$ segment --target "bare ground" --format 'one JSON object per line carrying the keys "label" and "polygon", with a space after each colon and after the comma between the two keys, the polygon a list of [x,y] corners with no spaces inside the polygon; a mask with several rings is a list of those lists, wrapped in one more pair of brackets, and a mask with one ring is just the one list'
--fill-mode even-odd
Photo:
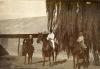
{"label": "bare ground", "polygon": [[[66,60],[65,58],[63,59],[58,58],[56,64],[55,62],[53,66],[49,66],[49,64],[47,61],[46,64],[47,65],[43,66],[42,67],[43,59],[38,57],[33,57],[33,59],[32,64],[24,64],[24,57],[20,56],[3,56],[5,57],[0,57],[0,69],[73,69],[73,65],[72,60]],[[91,62],[88,68],[86,69],[100,69],[100,66],[96,66]],[[85,69],[83,67],[80,69]]]}

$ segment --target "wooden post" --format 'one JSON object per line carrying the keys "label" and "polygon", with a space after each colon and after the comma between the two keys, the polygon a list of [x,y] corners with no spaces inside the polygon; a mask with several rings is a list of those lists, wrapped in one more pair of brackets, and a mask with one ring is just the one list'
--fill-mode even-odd
{"label": "wooden post", "polygon": [[20,42],[20,37],[18,40],[18,56],[20,55],[19,52],[20,54],[19,50]]}

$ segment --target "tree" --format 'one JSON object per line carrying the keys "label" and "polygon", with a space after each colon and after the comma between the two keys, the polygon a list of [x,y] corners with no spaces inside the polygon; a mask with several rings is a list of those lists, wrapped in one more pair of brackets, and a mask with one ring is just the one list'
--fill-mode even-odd
{"label": "tree", "polygon": [[[87,2],[84,0],[85,1],[81,0],[46,0],[46,6],[48,17],[48,29],[50,30],[51,27],[54,31],[55,29],[56,37],[56,38],[62,46],[63,47],[69,48],[69,46],[73,44],[76,40],[80,31],[82,31],[83,32],[87,42],[87,46],[88,44],[91,48],[96,48],[97,45],[98,47],[98,39],[99,41],[98,36],[99,38],[98,32],[99,34],[98,29],[98,25],[99,27],[98,23],[100,22],[99,20],[100,14],[100,7],[99,7],[100,5],[99,0],[94,0],[96,1],[91,0],[87,0],[90,2]],[[92,46],[93,44],[93,47]]]}

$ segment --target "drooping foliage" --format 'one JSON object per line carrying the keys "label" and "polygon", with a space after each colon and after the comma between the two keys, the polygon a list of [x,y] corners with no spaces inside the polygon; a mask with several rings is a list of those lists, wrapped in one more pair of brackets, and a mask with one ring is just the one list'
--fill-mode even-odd
{"label": "drooping foliage", "polygon": [[66,47],[69,48],[69,46],[73,45],[73,43],[77,40],[79,33],[79,32],[83,32],[83,34],[85,38],[86,44],[91,47],[96,48],[98,45],[98,41],[99,41],[98,37],[99,35],[98,28],[100,20],[99,17],[100,19],[100,4],[99,0],[85,0],[87,1],[83,0],[46,0],[46,6],[48,17],[48,30],[52,29],[54,30],[56,35],[56,39],[59,41],[60,45],[64,48]]}

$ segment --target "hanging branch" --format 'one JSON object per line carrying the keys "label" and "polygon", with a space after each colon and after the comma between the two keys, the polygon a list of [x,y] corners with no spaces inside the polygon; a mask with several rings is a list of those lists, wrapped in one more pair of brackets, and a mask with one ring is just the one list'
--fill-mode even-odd
{"label": "hanging branch", "polygon": [[[88,42],[89,41],[91,43],[96,44],[98,41],[98,30],[97,32],[98,28],[98,24],[99,20],[98,18],[100,18],[96,15],[99,15],[99,12],[93,10],[99,10],[96,8],[99,8],[100,11],[100,8],[98,6],[100,5],[100,3],[92,2],[91,0],[91,4],[86,4],[86,2],[82,0],[74,0],[76,1],[72,0],[46,0],[46,5],[48,17],[48,29],[52,28],[53,30],[53,26],[55,28],[56,38],[63,47],[67,47],[68,48],[71,42],[72,44],[75,40],[76,41],[77,38],[80,31],[82,31]],[[93,42],[94,40],[95,38],[95,42]]]}

